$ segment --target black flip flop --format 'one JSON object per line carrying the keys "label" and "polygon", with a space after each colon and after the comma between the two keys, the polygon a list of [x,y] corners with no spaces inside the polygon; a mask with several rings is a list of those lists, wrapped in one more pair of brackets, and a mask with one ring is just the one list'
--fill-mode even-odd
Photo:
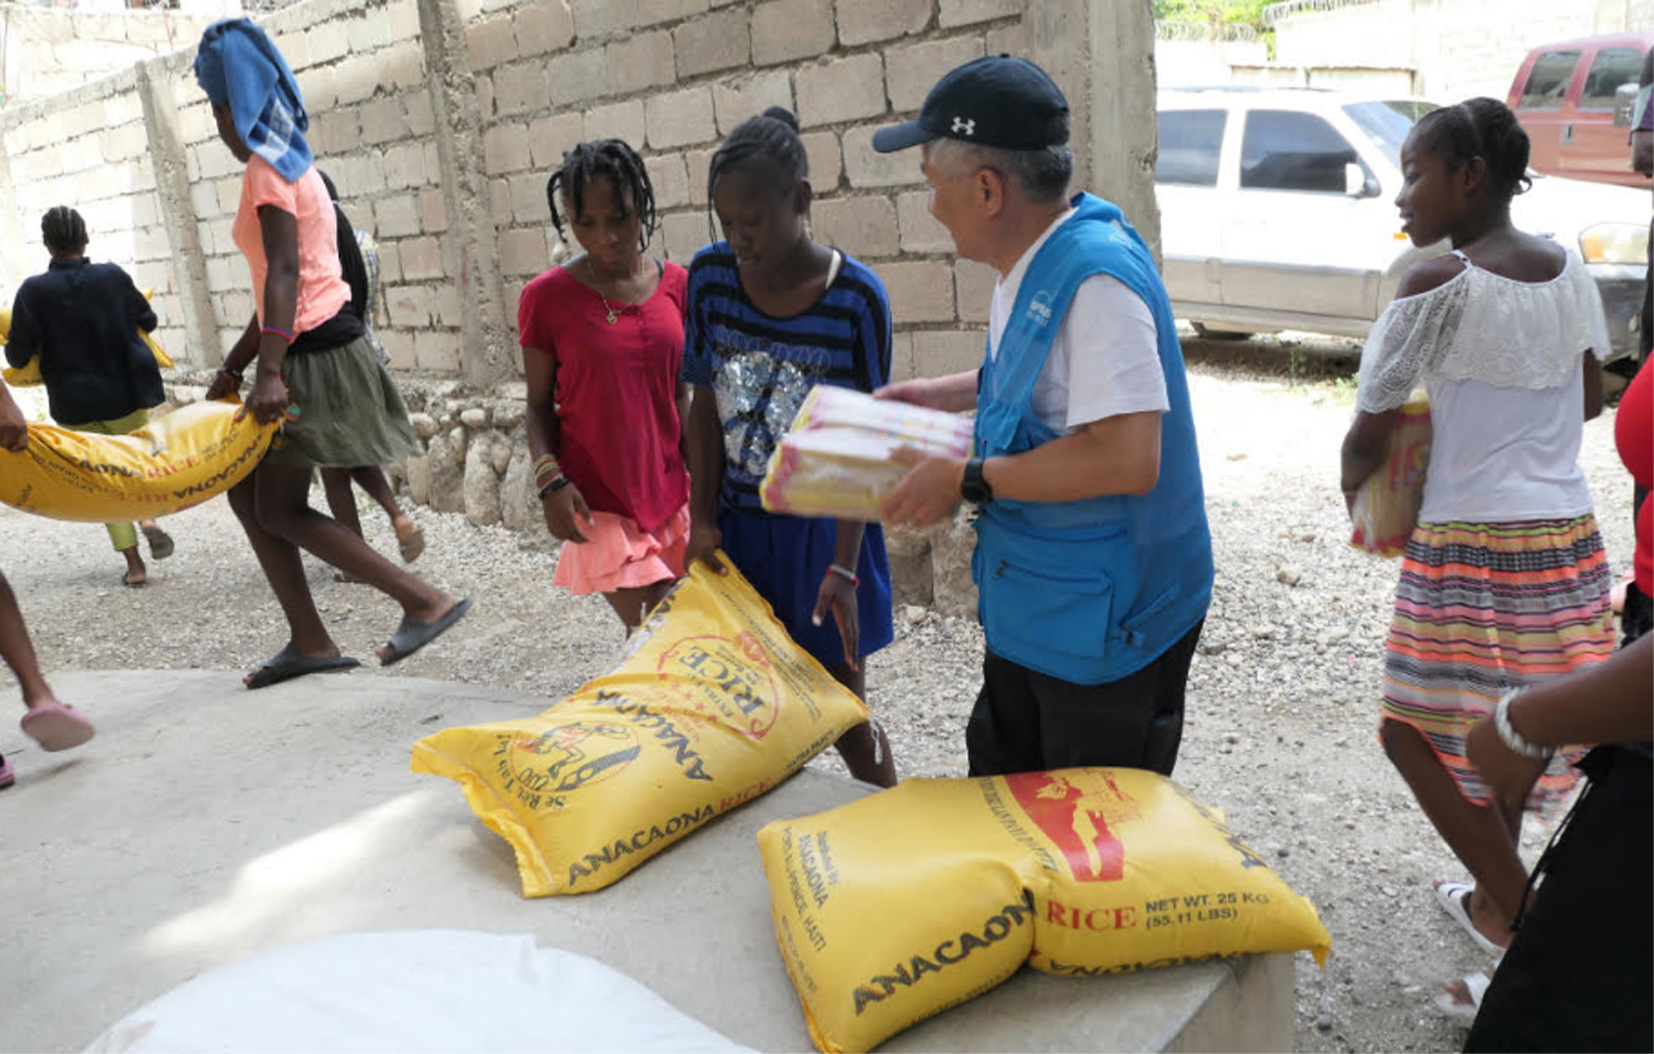
{"label": "black flip flop", "polygon": [[460,601],[441,618],[431,623],[421,623],[404,617],[389,642],[390,656],[381,659],[381,666],[391,666],[413,654],[436,639],[458,622],[469,610],[471,602],[468,598]]}
{"label": "black flip flop", "polygon": [[148,581],[147,577],[143,580],[133,582],[130,578],[131,572],[127,571],[122,574],[121,581],[123,585],[129,588],[141,588],[147,585]]}
{"label": "black flip flop", "polygon": [[341,671],[361,666],[359,660],[347,657],[318,658],[305,655],[289,645],[285,647],[272,658],[260,666],[246,683],[248,690],[263,688],[310,674]]}

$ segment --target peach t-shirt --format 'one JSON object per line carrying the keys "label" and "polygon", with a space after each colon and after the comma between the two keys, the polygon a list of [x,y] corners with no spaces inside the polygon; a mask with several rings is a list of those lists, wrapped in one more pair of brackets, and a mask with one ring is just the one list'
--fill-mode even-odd
{"label": "peach t-shirt", "polygon": [[252,275],[255,309],[262,323],[268,266],[264,251],[258,208],[269,204],[296,217],[299,245],[299,264],[295,332],[300,334],[327,322],[350,301],[350,289],[343,277],[337,246],[337,224],[333,203],[314,165],[291,185],[264,159],[254,154],[244,173],[241,199],[232,229],[233,239],[248,261]]}

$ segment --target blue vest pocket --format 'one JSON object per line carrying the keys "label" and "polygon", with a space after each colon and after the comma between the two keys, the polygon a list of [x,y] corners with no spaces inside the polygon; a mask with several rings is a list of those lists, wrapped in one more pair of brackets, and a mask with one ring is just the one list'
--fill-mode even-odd
{"label": "blue vest pocket", "polygon": [[[1112,627],[1113,580],[1097,566],[1096,551],[1099,541],[1078,542],[1045,538],[1016,540],[994,536],[998,532],[984,532],[980,537],[975,561],[980,593],[980,611],[988,646],[994,653],[1029,668],[1075,683],[1100,683]],[[1090,549],[1089,557],[1075,550]]]}

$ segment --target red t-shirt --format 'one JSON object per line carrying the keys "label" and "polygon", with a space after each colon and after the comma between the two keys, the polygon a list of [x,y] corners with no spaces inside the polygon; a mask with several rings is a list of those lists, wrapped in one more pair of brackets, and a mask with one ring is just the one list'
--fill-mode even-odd
{"label": "red t-shirt", "polygon": [[560,266],[533,279],[521,293],[518,316],[521,346],[556,356],[556,398],[560,433],[557,454],[561,465],[591,509],[631,517],[642,531],[652,532],[666,523],[689,499],[689,480],[679,447],[682,426],[676,404],[677,380],[683,356],[687,271],[667,261],[656,292],[641,305],[626,305],[611,326],[601,296]]}
{"label": "red t-shirt", "polygon": [[[1644,487],[1654,487],[1654,367],[1645,364],[1621,398],[1615,421],[1615,440],[1618,451],[1634,482]],[[1654,498],[1644,501],[1636,520],[1634,570],[1636,584],[1643,595],[1654,596]]]}

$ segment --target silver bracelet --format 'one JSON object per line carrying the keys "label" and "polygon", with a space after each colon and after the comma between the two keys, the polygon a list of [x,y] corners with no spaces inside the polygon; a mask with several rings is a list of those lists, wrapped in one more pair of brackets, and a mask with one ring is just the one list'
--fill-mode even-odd
{"label": "silver bracelet", "polygon": [[1505,693],[1501,698],[1494,712],[1494,724],[1499,737],[1507,749],[1522,756],[1537,760],[1550,758],[1556,753],[1554,748],[1537,746],[1524,739],[1512,726],[1509,715],[1510,704],[1523,693],[1524,689],[1516,688]]}

